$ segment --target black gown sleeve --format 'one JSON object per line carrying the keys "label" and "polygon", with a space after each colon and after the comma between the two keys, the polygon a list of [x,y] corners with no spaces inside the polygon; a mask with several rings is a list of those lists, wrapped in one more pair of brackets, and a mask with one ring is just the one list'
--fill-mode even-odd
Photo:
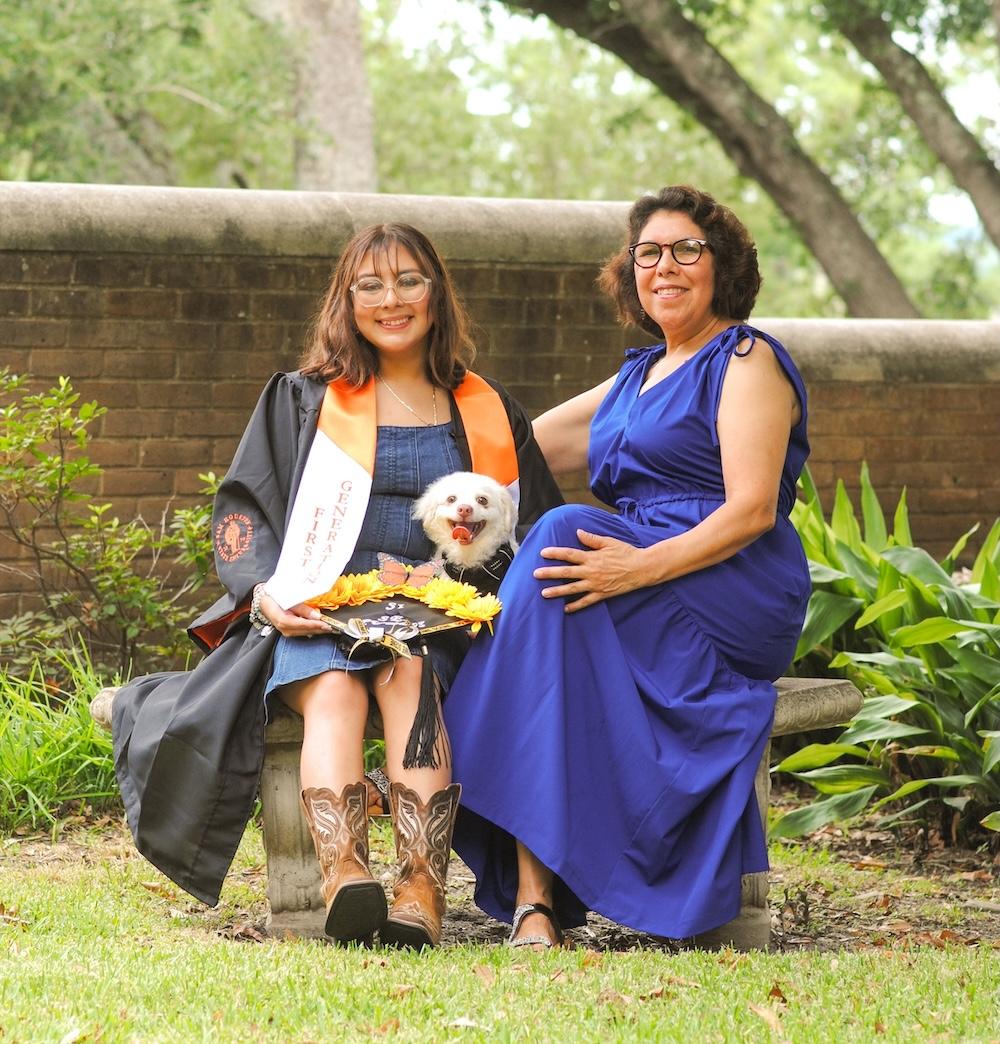
{"label": "black gown sleeve", "polygon": [[275,374],[263,390],[215,498],[212,520],[212,535],[216,571],[226,593],[193,623],[189,631],[199,644],[199,632],[214,621],[225,619],[244,608],[254,585],[272,575],[280,553],[292,480],[300,449],[302,379],[295,374]]}

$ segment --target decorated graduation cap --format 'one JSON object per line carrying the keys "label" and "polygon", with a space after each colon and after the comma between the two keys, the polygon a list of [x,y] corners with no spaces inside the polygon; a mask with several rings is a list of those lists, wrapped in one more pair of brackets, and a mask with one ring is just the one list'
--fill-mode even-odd
{"label": "decorated graduation cap", "polygon": [[438,560],[411,567],[384,554],[379,555],[380,567],[367,573],[341,575],[327,593],[309,600],[335,632],[352,641],[348,656],[364,646],[385,650],[394,658],[410,658],[416,650],[423,658],[420,699],[403,760],[404,768],[439,766],[437,744],[441,729],[438,679],[433,670],[425,638],[432,634],[463,627],[476,635],[484,623],[492,630],[492,619],[500,612],[501,604],[493,593],[483,593],[472,585],[449,578]]}

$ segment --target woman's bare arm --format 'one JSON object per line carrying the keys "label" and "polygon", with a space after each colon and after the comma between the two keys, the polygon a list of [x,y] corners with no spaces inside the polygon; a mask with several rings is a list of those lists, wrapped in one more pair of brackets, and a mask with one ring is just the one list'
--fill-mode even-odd
{"label": "woman's bare arm", "polygon": [[612,385],[614,376],[597,386],[562,403],[540,415],[533,423],[534,434],[550,469],[556,475],[570,473],[586,467],[590,424],[595,412]]}

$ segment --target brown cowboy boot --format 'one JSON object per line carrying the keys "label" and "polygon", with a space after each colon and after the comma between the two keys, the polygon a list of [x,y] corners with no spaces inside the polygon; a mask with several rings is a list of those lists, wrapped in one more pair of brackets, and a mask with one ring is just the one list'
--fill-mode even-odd
{"label": "brown cowboy boot", "polygon": [[440,942],[442,921],[446,905],[445,881],[450,857],[452,836],[461,788],[459,784],[453,784],[431,796],[425,806],[414,791],[395,781],[390,787],[389,798],[399,864],[398,877],[393,889],[394,899],[388,918],[379,933],[383,944],[419,948],[436,945]]}
{"label": "brown cowboy boot", "polygon": [[373,879],[368,868],[369,847],[366,785],[362,782],[346,785],[339,798],[328,788],[306,788],[301,795],[303,810],[312,835],[322,873],[321,891],[327,910],[325,934],[340,942],[369,939],[385,920],[387,911],[386,897],[381,884]]}

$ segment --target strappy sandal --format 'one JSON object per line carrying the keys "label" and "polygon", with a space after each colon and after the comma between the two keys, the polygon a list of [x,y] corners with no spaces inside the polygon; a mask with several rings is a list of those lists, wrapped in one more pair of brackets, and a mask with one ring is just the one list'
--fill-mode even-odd
{"label": "strappy sandal", "polygon": [[[543,903],[527,903],[518,906],[514,912],[511,933],[507,941],[508,945],[514,948],[541,945],[547,949],[556,946],[562,946],[564,941],[564,934],[552,909]],[[538,935],[515,938],[522,922],[525,917],[534,913],[539,913],[548,918],[553,927],[556,938],[555,943],[545,937]]]}
{"label": "strappy sandal", "polygon": [[389,816],[389,793],[390,781],[382,770],[376,767],[364,773],[367,793],[367,810],[369,818],[384,817]]}

